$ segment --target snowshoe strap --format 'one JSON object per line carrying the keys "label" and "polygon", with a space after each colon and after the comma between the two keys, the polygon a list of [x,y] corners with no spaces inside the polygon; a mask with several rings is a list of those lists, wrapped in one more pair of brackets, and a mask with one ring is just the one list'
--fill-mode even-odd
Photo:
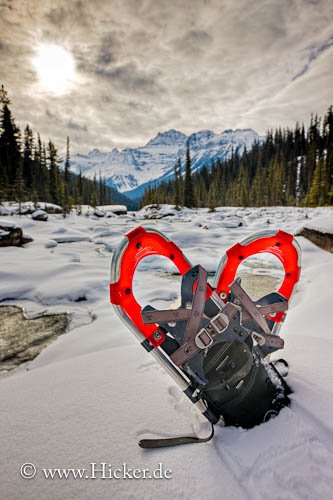
{"label": "snowshoe strap", "polygon": [[[282,302],[277,302],[272,304],[262,305],[258,305],[257,303],[257,308],[258,312],[262,315],[275,314],[278,312],[282,312],[287,310],[288,308],[288,303],[289,302],[286,301]],[[244,309],[242,312],[242,321],[244,321],[252,318],[248,311]]]}
{"label": "snowshoe strap", "polygon": [[138,442],[139,446],[144,449],[150,449],[168,447],[186,444],[199,443],[207,442],[211,440],[214,435],[214,428],[213,423],[211,427],[211,432],[209,436],[205,438],[193,437],[186,436],[180,437],[169,438],[153,439],[143,439]]}
{"label": "snowshoe strap", "polygon": [[[191,313],[191,309],[179,308],[174,310],[173,309],[159,310],[147,311],[143,311],[141,314],[144,324],[165,323],[175,321],[180,321],[189,320]],[[288,309],[288,302],[284,301],[271,304],[263,305],[257,304],[257,308],[261,315],[265,315],[272,314],[285,311]],[[242,310],[242,321],[246,320],[251,319],[251,315],[246,310]],[[203,317],[207,318],[204,312]]]}
{"label": "snowshoe strap", "polygon": [[191,314],[191,309],[179,308],[174,310],[170,309],[164,310],[142,311],[141,315],[144,324],[164,323],[181,321],[188,320]]}
{"label": "snowshoe strap", "polygon": [[242,287],[241,287],[239,278],[235,278],[237,279],[230,285],[230,289],[232,293],[239,301],[242,305],[247,311],[250,316],[255,320],[261,329],[265,334],[270,335],[271,332],[266,320],[260,313],[256,305]]}
{"label": "snowshoe strap", "polygon": [[[206,289],[208,272],[203,267],[199,265],[198,267],[198,274],[197,287],[193,297],[191,312],[189,319],[187,323],[184,338],[184,343],[188,342],[189,340],[193,339],[198,332],[200,327],[205,306],[206,298]],[[196,273],[197,271],[193,270],[192,273]]]}

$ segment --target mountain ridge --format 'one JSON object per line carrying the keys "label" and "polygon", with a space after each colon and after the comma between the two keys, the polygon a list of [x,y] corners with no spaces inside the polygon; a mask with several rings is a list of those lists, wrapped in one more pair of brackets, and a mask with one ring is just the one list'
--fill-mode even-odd
{"label": "mountain ridge", "polygon": [[82,174],[89,178],[100,175],[105,178],[107,184],[132,199],[139,198],[143,193],[145,187],[168,180],[173,174],[177,158],[181,158],[183,165],[186,152],[186,144],[189,143],[191,154],[193,172],[199,171],[204,165],[209,166],[213,161],[218,159],[223,160],[229,158],[233,151],[241,154],[245,148],[249,148],[256,142],[261,141],[261,137],[251,128],[234,130],[228,129],[220,133],[209,130],[201,130],[188,136],[180,131],[173,129],[164,132],[160,132],[143,146],[136,148],[125,148],[121,150],[114,148],[110,151],[102,151],[97,148],[93,149],[86,154],[77,154],[72,156],[71,163],[71,170],[76,174],[81,170]]}

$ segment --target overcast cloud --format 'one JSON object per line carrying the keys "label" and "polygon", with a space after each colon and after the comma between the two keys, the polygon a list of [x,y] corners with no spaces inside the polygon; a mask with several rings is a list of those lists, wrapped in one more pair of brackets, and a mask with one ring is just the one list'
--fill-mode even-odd
{"label": "overcast cloud", "polygon": [[[273,126],[292,126],[297,120],[307,123],[311,112],[322,114],[333,102],[333,4],[332,0],[61,0],[0,0],[0,82],[5,85],[13,102],[12,108],[18,123],[23,127],[27,122],[47,140],[50,136],[61,150],[69,134],[73,151],[85,152],[94,147],[108,150],[115,146],[120,147],[142,145],[158,132],[174,128],[188,134],[201,129],[211,129],[219,133],[228,128],[252,128],[261,134]],[[57,96],[39,89],[37,75],[32,63],[38,45],[47,43],[58,44],[74,55],[78,80],[69,93]]]}

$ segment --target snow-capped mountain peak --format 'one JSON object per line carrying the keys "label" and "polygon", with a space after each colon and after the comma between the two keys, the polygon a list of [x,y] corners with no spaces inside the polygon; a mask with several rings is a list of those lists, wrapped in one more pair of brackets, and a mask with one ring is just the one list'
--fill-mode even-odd
{"label": "snow-capped mountain peak", "polygon": [[160,132],[152,139],[146,144],[146,147],[166,145],[167,146],[171,146],[173,147],[178,145],[179,147],[183,145],[186,140],[187,136],[181,132],[174,129],[164,132]]}
{"label": "snow-capped mountain peak", "polygon": [[108,184],[131,198],[140,197],[147,186],[152,183],[158,183],[171,178],[174,174],[174,165],[179,157],[184,165],[187,141],[190,148],[193,171],[198,171],[205,165],[210,167],[213,160],[224,160],[230,157],[233,151],[241,154],[244,148],[250,149],[253,143],[260,140],[259,135],[251,129],[226,130],[220,133],[216,133],[210,130],[202,130],[187,136],[178,130],[172,129],[164,132],[160,132],[143,147],[133,148],[127,148],[121,151],[114,147],[109,153],[95,148],[85,155],[79,154],[73,156],[71,162],[71,168],[73,172],[77,173],[81,170],[85,176],[92,178],[100,172]]}

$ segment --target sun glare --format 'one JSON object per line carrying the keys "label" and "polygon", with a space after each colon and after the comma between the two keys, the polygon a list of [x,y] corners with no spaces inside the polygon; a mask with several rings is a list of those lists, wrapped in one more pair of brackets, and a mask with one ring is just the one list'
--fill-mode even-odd
{"label": "sun glare", "polygon": [[36,55],[33,60],[33,64],[38,76],[40,86],[42,90],[53,93],[57,95],[61,95],[66,93],[71,89],[76,77],[74,57],[67,50],[60,46],[52,44],[40,44],[36,50]]}

